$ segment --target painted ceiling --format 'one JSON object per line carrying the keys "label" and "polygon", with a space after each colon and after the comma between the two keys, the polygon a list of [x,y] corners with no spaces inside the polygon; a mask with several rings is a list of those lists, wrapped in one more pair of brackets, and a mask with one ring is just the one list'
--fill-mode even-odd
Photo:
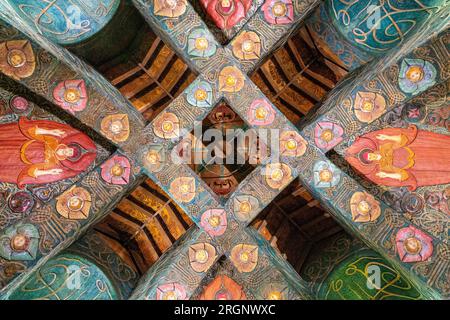
{"label": "painted ceiling", "polygon": [[[449,216],[450,212],[450,108],[448,102],[450,41],[448,29],[450,6],[446,0],[389,1],[295,0],[98,0],[46,1],[6,0],[0,4],[0,291],[1,299],[207,299],[233,300],[256,299],[448,299],[450,294]],[[209,142],[197,139],[196,123],[213,130],[225,138],[228,129],[277,131],[278,136],[258,137],[257,155],[238,164],[190,164],[176,160],[187,156],[189,160],[208,149]],[[236,150],[235,139],[223,143],[219,151]],[[281,156],[276,159],[268,142],[275,140]],[[372,271],[382,274],[377,284],[368,283]]]}

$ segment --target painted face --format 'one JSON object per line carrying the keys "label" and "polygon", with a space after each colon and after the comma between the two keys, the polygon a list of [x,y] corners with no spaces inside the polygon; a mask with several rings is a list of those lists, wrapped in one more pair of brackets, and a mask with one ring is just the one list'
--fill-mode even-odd
{"label": "painted face", "polygon": [[221,224],[221,218],[218,216],[216,215],[209,218],[209,223],[212,227],[216,228],[217,227]]}
{"label": "painted face", "polygon": [[277,168],[278,169],[273,170],[272,174],[271,175],[272,180],[276,181],[277,182],[282,180],[284,175],[283,171],[282,170]]}
{"label": "painted face", "polygon": [[115,165],[111,168],[111,174],[114,176],[118,177],[122,176],[124,172],[124,168],[121,166],[117,164]]}
{"label": "painted face", "polygon": [[162,128],[163,132],[168,133],[169,133],[173,131],[173,123],[170,121],[164,121],[162,124]]}
{"label": "painted face", "polygon": [[406,75],[407,79],[411,81],[412,82],[418,82],[422,80],[424,76],[424,72],[422,67],[418,66],[412,66],[407,70]]}
{"label": "painted face", "polygon": [[240,260],[245,263],[249,261],[250,257],[248,253],[246,252],[242,252],[239,257]]}
{"label": "painted face", "polygon": [[381,155],[373,153],[369,153],[368,156],[368,160],[371,161],[377,161],[381,159]]}
{"label": "painted face", "polygon": [[56,152],[56,154],[60,157],[67,159],[68,158],[73,157],[74,153],[75,153],[74,149],[73,149],[69,147],[64,147],[66,148],[59,148]]}
{"label": "painted face", "polygon": [[251,210],[251,204],[247,201],[243,201],[245,202],[240,203],[239,208],[240,212],[245,213],[249,213]]}
{"label": "painted face", "polygon": [[417,254],[421,251],[422,247],[421,242],[416,238],[413,237],[406,239],[403,244],[406,251],[410,254]]}
{"label": "painted face", "polygon": [[276,3],[275,3],[272,9],[273,15],[277,17],[282,17],[286,15],[287,9],[286,4],[280,1]]}
{"label": "painted face", "polygon": [[362,108],[361,106],[362,111],[367,112],[372,112],[374,108],[374,104],[373,101],[369,100],[365,100],[362,104]]}
{"label": "painted face", "polygon": [[226,84],[231,87],[235,86],[237,82],[237,79],[233,76],[231,75],[227,77],[226,80]]}
{"label": "painted face", "polygon": [[224,8],[229,8],[231,5],[231,1],[229,0],[222,0],[221,2],[221,6]]}
{"label": "painted face", "polygon": [[287,149],[292,151],[296,149],[297,149],[297,141],[293,139],[289,139],[286,143],[285,145]]}
{"label": "painted face", "polygon": [[268,300],[281,300],[282,296],[282,293],[278,291],[273,291],[269,293],[267,297]]}
{"label": "painted face", "polygon": [[331,171],[327,169],[323,170],[319,173],[320,180],[323,182],[330,182],[332,180],[333,176]]}
{"label": "painted face", "polygon": [[321,139],[326,142],[329,142],[333,140],[334,136],[333,131],[329,129],[327,129],[323,131],[321,135]]}
{"label": "painted face", "polygon": [[201,101],[205,101],[207,98],[207,93],[206,91],[202,89],[199,89],[195,92],[195,96],[196,100]]}
{"label": "painted face", "polygon": [[19,50],[12,50],[8,53],[7,60],[9,65],[15,68],[19,68],[26,64],[26,58],[25,53]]}
{"label": "painted face", "polygon": [[159,157],[158,153],[154,151],[150,151],[147,155],[146,157],[147,161],[151,164],[155,164],[158,163]]}
{"label": "painted face", "polygon": [[196,261],[200,263],[204,263],[207,262],[209,255],[207,251],[205,250],[200,250],[196,252],[195,257]]}
{"label": "painted face", "polygon": [[68,89],[67,89],[64,94],[64,100],[67,102],[71,103],[75,103],[79,101],[81,96],[79,90],[72,88]]}
{"label": "painted face", "polygon": [[123,127],[122,123],[119,121],[114,121],[113,123],[112,121],[110,128],[112,133],[114,134],[118,134],[122,131]]}
{"label": "painted face", "polygon": [[242,51],[246,52],[247,53],[251,53],[255,50],[255,46],[253,41],[251,40],[245,40],[242,44]]}
{"label": "painted face", "polygon": [[190,189],[190,186],[187,184],[182,184],[179,189],[179,190],[181,194],[185,194],[189,193]]}
{"label": "painted face", "polygon": [[80,197],[74,196],[69,199],[67,204],[69,209],[73,211],[78,211],[82,209],[84,202]]}
{"label": "painted face", "polygon": [[370,204],[366,201],[361,201],[358,205],[358,211],[363,214],[365,214],[369,213],[371,208],[370,209]]}
{"label": "painted face", "polygon": [[258,107],[255,112],[256,118],[259,120],[264,120],[267,116],[268,112],[267,112],[266,108],[265,108],[261,106],[262,107]]}
{"label": "painted face", "polygon": [[202,37],[195,39],[195,48],[198,50],[206,50],[208,48],[209,44],[208,40],[206,38]]}
{"label": "painted face", "polygon": [[11,248],[15,251],[24,251],[26,250],[28,246],[29,240],[26,236],[21,234],[18,234],[11,238]]}

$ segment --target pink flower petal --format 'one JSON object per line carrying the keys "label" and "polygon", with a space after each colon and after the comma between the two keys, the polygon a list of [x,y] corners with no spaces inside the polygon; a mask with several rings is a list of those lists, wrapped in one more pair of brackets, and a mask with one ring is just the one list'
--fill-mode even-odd
{"label": "pink flower petal", "polygon": [[[226,211],[222,209],[211,209],[206,211],[205,211],[201,217],[201,219],[200,224],[205,231],[212,237],[219,236],[224,234],[227,228],[227,220]],[[211,218],[216,216],[220,220],[218,225],[216,226],[211,225],[209,221],[210,219]]]}
{"label": "pink flower petal", "polygon": [[[125,185],[129,183],[131,171],[131,165],[129,161],[126,157],[116,155],[101,165],[101,176],[103,180],[111,184],[118,185]],[[121,175],[117,176],[112,174],[112,168],[117,165],[120,166],[123,171]]]}

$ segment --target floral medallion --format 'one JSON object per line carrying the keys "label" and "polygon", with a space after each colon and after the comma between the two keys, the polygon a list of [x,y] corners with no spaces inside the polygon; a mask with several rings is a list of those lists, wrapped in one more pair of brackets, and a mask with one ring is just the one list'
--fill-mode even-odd
{"label": "floral medallion", "polygon": [[247,112],[247,118],[250,124],[256,126],[266,126],[272,124],[276,116],[276,112],[271,103],[264,99],[258,99],[253,101]]}
{"label": "floral medallion", "polygon": [[265,20],[271,24],[291,24],[294,20],[294,10],[292,0],[266,0],[262,7],[263,13],[264,11],[264,16]]}
{"label": "floral medallion", "polygon": [[63,109],[73,114],[82,111],[86,108],[88,99],[85,82],[84,80],[67,80],[59,83],[55,88],[53,92],[53,96],[55,103]]}
{"label": "floral medallion", "polygon": [[116,155],[101,165],[101,176],[103,180],[111,184],[118,185],[124,185],[128,184],[130,180],[131,166],[130,162],[127,158],[123,156]]}
{"label": "floral medallion", "polygon": [[313,173],[314,179],[314,183],[315,187],[320,188],[329,188],[334,187],[339,184],[341,176],[341,172],[335,165],[330,162],[324,161],[318,161],[314,164]]}
{"label": "floral medallion", "polygon": [[358,120],[365,123],[371,123],[382,115],[386,110],[386,101],[384,97],[380,94],[372,92],[357,92],[354,103],[354,112]]}
{"label": "floral medallion", "polygon": [[186,290],[184,286],[178,283],[172,282],[174,283],[169,283],[163,284],[157,287],[156,292],[156,300],[187,300],[187,295]]}
{"label": "floral medallion", "polygon": [[256,197],[249,195],[242,194],[236,196],[233,201],[233,211],[235,216],[239,221],[244,222],[250,221],[257,213],[259,211],[260,207],[258,199]]}
{"label": "floral medallion", "polygon": [[18,261],[35,260],[38,248],[40,235],[38,229],[32,224],[24,223],[20,222],[20,223],[10,226],[0,233],[0,256],[7,260],[14,260]]}
{"label": "floral medallion", "polygon": [[307,144],[306,140],[295,131],[283,131],[280,135],[280,144],[279,142],[280,153],[282,156],[295,157],[299,157],[305,154],[307,148]]}
{"label": "floral medallion", "polygon": [[196,180],[192,177],[178,177],[173,180],[170,184],[169,191],[171,193],[175,200],[185,203],[189,203],[195,198],[196,194]]}
{"label": "floral medallion", "polygon": [[415,262],[426,261],[432,256],[433,250],[432,238],[420,230],[412,226],[408,226],[410,227],[403,228],[398,231],[396,237],[396,244],[397,250],[401,260],[404,262]]}
{"label": "floral medallion", "polygon": [[233,40],[231,44],[233,53],[235,57],[241,60],[256,60],[260,58],[261,52],[261,42],[260,38],[257,33],[250,31],[243,31],[237,36],[235,40]]}
{"label": "floral medallion", "polygon": [[217,257],[216,251],[215,247],[208,243],[197,243],[189,247],[189,258],[190,264],[194,271],[201,273],[206,271],[212,266],[215,261]]}
{"label": "floral medallion", "polygon": [[130,129],[128,117],[126,114],[116,114],[107,116],[102,120],[101,125],[101,132],[109,139],[116,143],[124,142],[129,139]]}
{"label": "floral medallion", "polygon": [[246,244],[239,244],[232,248],[230,255],[230,259],[239,272],[243,273],[247,273],[251,272],[256,268],[258,261],[258,247],[254,245]]}
{"label": "floral medallion", "polygon": [[350,204],[352,216],[352,220],[356,222],[369,222],[374,221],[378,219],[381,213],[380,203],[371,195],[366,192],[355,192],[352,196],[350,200]]}
{"label": "floral medallion", "polygon": [[314,131],[315,135],[315,142],[316,146],[325,151],[330,150],[343,141],[343,137],[344,129],[340,126],[331,122],[318,122],[316,126]]}
{"label": "floral medallion", "polygon": [[228,224],[227,218],[226,211],[222,209],[209,209],[202,214],[200,224],[203,229],[212,237],[220,236],[224,234],[227,228]]}
{"label": "floral medallion", "polygon": [[242,73],[237,67],[231,66],[227,66],[222,69],[219,75],[219,90],[223,92],[235,93],[241,91],[245,84],[245,79]]}
{"label": "floral medallion", "polygon": [[282,163],[277,163],[273,164],[267,164],[265,172],[265,179],[270,188],[274,189],[279,190],[283,189],[291,181],[292,177],[292,171],[290,167],[286,164]]}
{"label": "floral medallion", "polygon": [[165,139],[169,139],[178,138],[180,133],[180,125],[178,117],[173,113],[168,112],[164,112],[158,116],[153,122],[153,130],[156,136]]}
{"label": "floral medallion", "polygon": [[410,59],[406,58],[402,61],[399,76],[399,85],[401,90],[406,93],[416,95],[426,90],[431,87],[436,83],[437,71],[433,64],[427,61],[420,59]]}
{"label": "floral medallion", "polygon": [[207,108],[211,107],[213,96],[212,86],[208,82],[204,81],[196,81],[186,90],[187,100],[190,105],[197,107],[203,108]]}
{"label": "floral medallion", "polygon": [[83,220],[89,217],[92,200],[91,195],[85,188],[79,187],[74,186],[68,190],[58,197],[57,198],[56,209],[59,214],[65,218],[72,220]]}
{"label": "floral medallion", "polygon": [[147,152],[146,153],[143,161],[146,169],[153,173],[156,173],[160,171],[163,167],[163,165],[165,161],[165,155],[163,146],[159,145],[150,145]]}
{"label": "floral medallion", "polygon": [[27,40],[14,40],[0,43],[0,71],[7,76],[12,78],[16,80],[19,80],[30,77],[34,73],[36,66],[36,62],[35,57],[31,43]]}
{"label": "floral medallion", "polygon": [[209,31],[202,28],[198,28],[193,30],[189,35],[188,40],[188,54],[194,57],[207,58],[212,56],[216,53],[217,49],[216,42],[213,36]]}

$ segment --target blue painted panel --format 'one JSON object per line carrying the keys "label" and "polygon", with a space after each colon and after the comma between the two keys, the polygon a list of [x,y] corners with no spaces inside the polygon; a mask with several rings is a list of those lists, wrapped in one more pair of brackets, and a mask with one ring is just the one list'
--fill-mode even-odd
{"label": "blue painted panel", "polygon": [[36,0],[8,0],[21,17],[38,31],[54,42],[59,44],[66,45],[77,43],[85,40],[91,37],[106,25],[112,18],[116,12],[121,0],[58,0],[54,1]]}
{"label": "blue painted panel", "polygon": [[389,1],[379,0],[357,1],[333,0],[327,0],[326,5],[334,24],[347,40],[356,46],[374,55],[382,54],[386,51],[398,45],[405,37],[409,36],[419,29],[419,27],[428,21],[431,16],[445,6],[446,0],[417,0],[413,1],[395,0]]}
{"label": "blue painted panel", "polygon": [[80,256],[68,253],[64,253],[50,260],[10,297],[11,300],[114,300],[118,298],[118,294],[116,289],[102,270],[92,262]]}

